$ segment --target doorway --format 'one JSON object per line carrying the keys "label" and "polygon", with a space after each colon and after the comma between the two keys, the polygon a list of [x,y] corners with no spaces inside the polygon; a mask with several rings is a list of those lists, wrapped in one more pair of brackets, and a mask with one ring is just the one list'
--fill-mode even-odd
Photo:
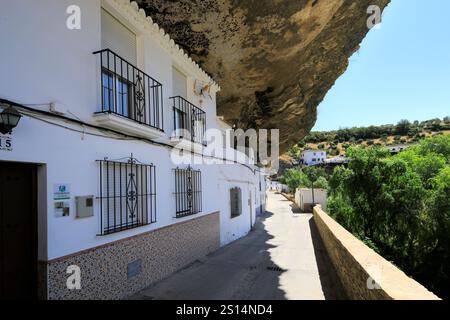
{"label": "doorway", "polygon": [[37,298],[37,233],[37,166],[28,164],[0,162],[0,299],[14,300],[23,299],[29,300]]}

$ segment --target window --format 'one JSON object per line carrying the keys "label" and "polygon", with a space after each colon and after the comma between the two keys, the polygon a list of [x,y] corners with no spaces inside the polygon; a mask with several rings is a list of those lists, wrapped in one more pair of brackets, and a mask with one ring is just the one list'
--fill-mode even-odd
{"label": "window", "polygon": [[112,114],[127,118],[140,124],[148,126],[160,131],[164,131],[163,120],[163,103],[162,84],[134,66],[109,49],[104,49],[93,53],[99,56],[100,68],[101,110],[95,114]]}
{"label": "window", "polygon": [[230,202],[231,214],[231,218],[235,218],[241,215],[242,213],[242,192],[240,188],[237,187],[235,188],[230,189]]}
{"label": "window", "polygon": [[205,137],[206,129],[206,114],[203,110],[199,108],[180,96],[171,97],[173,102],[174,118],[174,136],[185,139],[195,143],[206,145]]}
{"label": "window", "polygon": [[130,100],[132,89],[132,83],[108,70],[104,69],[102,73],[102,84],[103,96],[102,111],[110,111],[121,115],[126,117],[130,117],[130,107],[132,103]]}
{"label": "window", "polygon": [[194,170],[190,167],[185,169],[175,168],[175,191],[176,213],[176,218],[180,218],[196,214],[202,212],[202,178],[200,170]]}
{"label": "window", "polygon": [[100,221],[101,229],[100,234],[105,235],[147,225],[156,222],[156,181],[155,166],[152,165],[142,164],[131,156],[123,161],[111,161],[106,159],[99,161],[100,167],[100,195],[98,199],[100,200]]}
{"label": "window", "polygon": [[[156,138],[160,137],[164,131],[163,118],[163,103],[162,84],[157,81],[137,67],[137,34],[117,18],[102,8],[101,13],[101,39],[102,49],[93,53],[99,57],[99,79],[101,83],[101,105],[96,113],[96,119],[105,126],[134,135]],[[136,122],[129,125],[123,121],[122,116]],[[151,128],[138,128],[136,124],[149,126]]]}
{"label": "window", "polygon": [[187,126],[186,112],[183,111],[179,109],[176,109],[174,110],[175,114],[175,124],[176,136],[183,136],[183,130],[187,130],[188,129]]}

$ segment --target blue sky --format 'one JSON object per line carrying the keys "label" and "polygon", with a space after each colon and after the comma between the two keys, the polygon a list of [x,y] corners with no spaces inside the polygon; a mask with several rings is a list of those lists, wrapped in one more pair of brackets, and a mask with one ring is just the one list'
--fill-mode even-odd
{"label": "blue sky", "polygon": [[346,72],[338,80],[318,109],[318,119],[313,131],[325,131],[348,127],[397,123],[400,119],[417,120],[425,120],[450,115],[450,0],[393,0],[384,13],[381,29],[372,29],[361,45],[361,49],[350,58],[350,65]]}

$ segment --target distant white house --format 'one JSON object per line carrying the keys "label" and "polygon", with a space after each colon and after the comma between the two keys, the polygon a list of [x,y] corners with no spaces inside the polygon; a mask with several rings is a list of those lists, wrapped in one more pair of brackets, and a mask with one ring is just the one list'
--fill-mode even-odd
{"label": "distant white house", "polygon": [[319,164],[324,163],[327,157],[327,155],[325,151],[313,150],[306,150],[302,152],[301,157],[301,163],[307,166],[315,165]]}
{"label": "distant white house", "polygon": [[397,154],[405,150],[411,146],[409,145],[404,144],[401,144],[397,145],[387,146],[388,149],[391,154]]}

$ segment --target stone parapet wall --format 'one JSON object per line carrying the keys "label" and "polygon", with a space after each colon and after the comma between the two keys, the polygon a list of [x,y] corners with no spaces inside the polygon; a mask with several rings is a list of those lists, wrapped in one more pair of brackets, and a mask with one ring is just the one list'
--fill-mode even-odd
{"label": "stone parapet wall", "polygon": [[[220,244],[220,216],[218,212],[172,225],[85,251],[66,257],[47,262],[47,285],[48,299],[52,300],[95,299],[121,299],[131,295],[164,278],[219,248]],[[67,268],[72,265],[80,266],[81,274],[81,290],[69,290],[66,284],[68,277]]]}
{"label": "stone parapet wall", "polygon": [[428,290],[364,244],[325,213],[319,205],[314,208],[314,220],[325,247],[345,290],[348,297],[355,300],[434,300],[440,299]]}

